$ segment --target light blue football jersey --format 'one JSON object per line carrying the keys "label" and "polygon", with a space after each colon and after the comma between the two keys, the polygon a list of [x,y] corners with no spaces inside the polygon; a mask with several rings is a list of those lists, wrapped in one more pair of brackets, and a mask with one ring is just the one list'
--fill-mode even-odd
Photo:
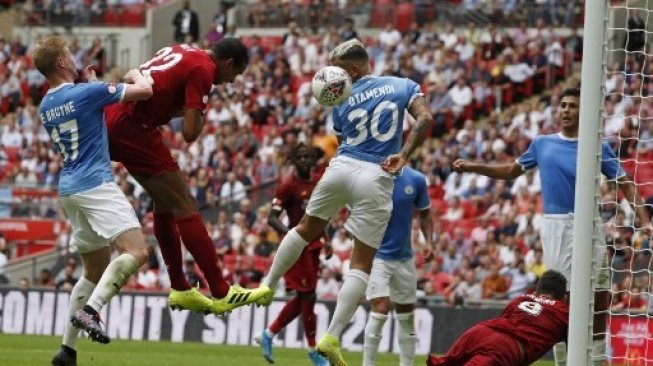
{"label": "light blue football jersey", "polygon": [[[544,214],[568,214],[574,212],[578,140],[564,137],[561,133],[545,135],[537,136],[530,145],[527,151],[518,158],[517,162],[524,171],[532,169],[539,168],[543,200]],[[614,152],[607,143],[602,143],[602,152],[601,172],[609,179],[616,179],[626,174],[619,162]]]}
{"label": "light blue football jersey", "polygon": [[411,233],[413,213],[415,209],[422,210],[430,208],[430,200],[426,178],[423,174],[409,167],[404,167],[399,175],[396,177],[393,192],[393,210],[381,245],[377,252],[376,257],[385,260],[403,260],[412,258],[413,254],[411,238]]}
{"label": "light blue football jersey", "polygon": [[86,191],[113,180],[111,169],[107,132],[103,110],[104,106],[118,102],[122,99],[125,89],[124,84],[110,84],[98,82],[75,84],[66,83],[48,91],[39,107],[39,113],[47,131],[63,157],[63,165],[59,185],[59,193],[63,196]]}
{"label": "light blue football jersey", "polygon": [[352,86],[352,95],[344,102],[333,109],[333,119],[335,132],[342,136],[342,142],[336,154],[343,155],[369,162],[380,163],[390,155],[400,152],[403,129],[404,113],[415,97],[422,95],[418,84],[409,79],[385,76],[365,76],[355,82]]}

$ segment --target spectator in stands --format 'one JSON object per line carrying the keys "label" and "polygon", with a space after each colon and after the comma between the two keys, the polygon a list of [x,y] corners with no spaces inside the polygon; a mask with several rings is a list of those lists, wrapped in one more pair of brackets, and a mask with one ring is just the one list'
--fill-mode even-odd
{"label": "spectator in stands", "polygon": [[520,259],[511,269],[504,268],[504,272],[510,279],[510,286],[508,290],[508,298],[513,299],[527,292],[532,286],[536,278],[534,274],[526,271],[524,261]]}
{"label": "spectator in stands", "polygon": [[88,62],[95,67],[94,69],[98,78],[102,78],[105,72],[106,68],[105,51],[100,38],[96,36],[93,41],[91,46],[87,52]]}
{"label": "spectator in stands", "polygon": [[391,47],[393,48],[398,45],[402,38],[401,33],[394,27],[393,23],[388,22],[383,30],[378,35],[378,40],[381,46],[386,48]]}
{"label": "spectator in stands", "polygon": [[154,271],[150,267],[149,263],[145,262],[140,268],[137,277],[137,281],[139,285],[148,290],[153,290],[159,288],[158,277]]}
{"label": "spectator in stands", "polygon": [[340,34],[341,41],[347,41],[358,37],[358,33],[357,32],[354,28],[354,21],[351,17],[347,17],[344,22],[344,25],[342,30]]}
{"label": "spectator in stands", "polygon": [[629,17],[627,23],[627,29],[628,33],[624,40],[626,51],[630,52],[641,51],[645,45],[646,37],[646,24],[641,14],[640,10],[636,9],[629,12]]}
{"label": "spectator in stands", "polygon": [[212,21],[214,28],[216,32],[222,35],[227,31],[228,20],[227,15],[228,17],[229,4],[225,1],[220,1],[218,11],[214,16]]}
{"label": "spectator in stands", "polygon": [[[192,286],[198,286],[203,289],[206,289],[206,284],[200,274],[198,273],[195,262],[191,257],[186,257],[184,264],[184,273],[188,282]],[[223,268],[225,267],[220,267]]]}
{"label": "spectator in stands", "polygon": [[40,276],[38,280],[38,286],[50,288],[55,286],[54,279],[52,273],[53,272],[49,269],[45,268],[40,271]]}
{"label": "spectator in stands", "polygon": [[221,224],[219,227],[218,235],[213,239],[214,245],[216,252],[219,256],[227,254],[232,251],[233,244],[232,240],[230,236],[230,232],[229,227],[225,224]]}
{"label": "spectator in stands", "polygon": [[316,286],[316,294],[318,299],[325,300],[329,299],[330,300],[336,299],[340,290],[341,283],[335,278],[334,272],[326,268],[322,270]]}
{"label": "spectator in stands", "polygon": [[185,42],[187,36],[191,36],[191,41],[195,42],[199,40],[199,22],[197,13],[191,9],[190,1],[184,1],[183,8],[176,13],[172,23],[175,28],[174,38],[174,42],[181,43]]}
{"label": "spectator in stands", "polygon": [[29,289],[30,287],[30,282],[28,278],[27,277],[23,277],[19,279],[18,285],[18,289],[22,290],[24,291]]}
{"label": "spectator in stands", "polygon": [[76,268],[74,264],[67,263],[64,268],[63,275],[61,279],[57,281],[55,286],[57,290],[63,290],[68,291],[72,290],[78,279],[75,275]]}
{"label": "spectator in stands", "polygon": [[247,191],[243,183],[238,180],[235,172],[229,172],[227,176],[227,180],[222,186],[220,194],[221,199],[226,202],[238,202],[246,198]]}
{"label": "spectator in stands", "polygon": [[247,256],[245,260],[246,260],[246,266],[242,269],[241,274],[249,280],[246,286],[250,288],[257,287],[261,281],[264,275],[264,273],[256,267],[255,262],[255,258],[252,256]]}
{"label": "spectator in stands", "polygon": [[541,247],[536,247],[534,250],[534,257],[533,262],[528,265],[528,272],[533,274],[538,280],[547,269],[546,265],[543,262],[543,252]]}
{"label": "spectator in stands", "polygon": [[204,37],[205,45],[204,43],[205,48],[208,48],[217,42],[224,37],[224,34],[220,27],[216,24],[215,20],[211,22],[208,32],[207,32]]}
{"label": "spectator in stands", "polygon": [[268,239],[268,230],[264,230],[259,233],[258,241],[255,246],[254,251],[256,255],[267,258],[271,258],[272,253],[276,252],[277,246]]}
{"label": "spectator in stands", "polygon": [[453,279],[451,274],[442,271],[441,262],[441,258],[437,258],[430,263],[430,268],[425,276],[418,281],[418,288],[422,288],[427,295],[446,295],[445,291],[452,283]]}
{"label": "spectator in stands", "polygon": [[449,92],[451,98],[454,104],[452,110],[456,117],[460,116],[463,112],[465,108],[471,104],[473,99],[473,94],[471,88],[467,84],[467,82],[465,78],[461,76],[457,81],[455,86],[450,89]]}
{"label": "spectator in stands", "polygon": [[482,284],[483,296],[484,299],[493,299],[497,300],[506,298],[508,289],[508,283],[504,277],[500,273],[500,265],[496,264],[492,264],[490,273],[485,277]]}
{"label": "spectator in stands", "polygon": [[455,306],[459,306],[464,304],[466,300],[470,300],[474,301],[482,299],[482,289],[480,285],[476,280],[476,275],[473,270],[469,269],[464,272],[462,281],[458,283],[453,291],[450,295],[448,299],[449,303]]}

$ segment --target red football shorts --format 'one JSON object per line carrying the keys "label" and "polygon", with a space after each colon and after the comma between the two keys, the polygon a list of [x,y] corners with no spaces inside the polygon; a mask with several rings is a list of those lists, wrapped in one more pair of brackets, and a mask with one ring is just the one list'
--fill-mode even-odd
{"label": "red football shorts", "polygon": [[301,254],[296,263],[288,270],[284,276],[286,287],[294,290],[298,292],[314,292],[316,289],[319,271],[321,246],[313,247],[313,248],[309,245]]}
{"label": "red football shorts", "polygon": [[152,176],[179,170],[179,166],[171,154],[169,149],[165,144],[159,129],[130,120],[129,116],[114,108],[106,108],[105,116],[108,133],[110,154],[112,160],[122,163],[131,174],[138,174]]}
{"label": "red football shorts", "polygon": [[476,325],[468,330],[460,336],[446,354],[442,357],[430,356],[427,361],[427,366],[518,366],[522,365],[520,349],[516,341],[508,335],[495,331],[483,325]]}

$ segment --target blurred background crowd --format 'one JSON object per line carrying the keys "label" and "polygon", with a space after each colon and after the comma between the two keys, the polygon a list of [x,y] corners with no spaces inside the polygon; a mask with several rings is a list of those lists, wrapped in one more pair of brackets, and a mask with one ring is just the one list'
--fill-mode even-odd
{"label": "blurred background crowd", "polygon": [[[498,181],[474,174],[453,172],[450,165],[457,157],[487,163],[511,161],[523,153],[537,134],[557,133],[560,124],[559,103],[563,87],[577,85],[577,66],[582,50],[582,37],[576,28],[581,1],[533,0],[531,7],[520,8],[521,1],[452,1],[451,14],[470,24],[462,29],[442,20],[424,21],[416,15],[410,23],[387,22],[367,7],[368,1],[264,1],[251,3],[248,21],[257,26],[288,24],[282,36],[249,34],[241,37],[250,48],[250,67],[232,84],[214,88],[207,106],[205,128],[196,142],[187,145],[180,134],[182,120],[173,120],[162,130],[199,204],[228,279],[244,286],[256,286],[265,274],[281,238],[266,224],[276,186],[294,173],[288,157],[292,148],[303,141],[319,150],[317,169],[324,169],[337,150],[330,110],[317,104],[310,91],[311,74],[326,64],[329,51],[340,42],[357,37],[367,45],[374,74],[407,77],[419,83],[428,98],[435,123],[423,148],[409,163],[428,177],[437,258],[426,262],[418,253],[419,292],[422,298],[457,305],[512,298],[529,290],[545,270],[538,232],[542,214],[539,172],[530,172],[511,182]],[[57,185],[61,161],[41,124],[36,108],[47,87],[44,78],[34,68],[30,58],[31,46],[17,38],[0,40],[0,184],[51,191]],[[628,172],[642,182],[653,182],[653,168],[646,164],[653,156],[653,101],[646,96],[653,91],[653,61],[644,54],[611,65],[604,84],[609,94],[604,106],[605,136]],[[650,281],[647,271],[651,257],[649,243],[634,229],[633,212],[617,193],[615,182],[602,182],[600,215],[607,231],[615,294],[613,308],[647,312]],[[330,237],[322,254],[322,271],[317,290],[319,298],[336,298],[353,241],[343,227],[344,214],[331,223]],[[200,36],[193,23],[193,8],[184,8],[170,21],[179,22],[172,40],[206,47],[226,36],[242,36],[226,19],[227,2],[219,6],[208,33]],[[13,285],[70,288],[80,275],[80,267],[64,229],[57,244],[63,256],[56,267]],[[0,203],[9,217],[65,219],[54,193]],[[73,36],[69,39],[79,70],[91,63],[105,81],[119,82],[122,72],[108,62],[101,38],[83,45]],[[151,233],[150,198],[121,165],[114,165],[115,178]],[[170,286],[160,254],[156,249],[151,259],[127,285],[133,290],[162,290]],[[75,14],[87,1],[30,1],[26,18],[38,21],[47,9],[60,9],[59,14]],[[18,256],[17,245],[0,237],[0,279],[4,264]],[[360,14],[373,14],[382,28],[375,35],[359,34]],[[156,6],[157,1],[104,1],[98,10],[132,6]],[[477,17],[491,17],[498,25],[513,13],[512,27],[478,25]],[[185,267],[190,281],[204,283],[189,255]],[[416,220],[413,225],[413,244],[418,252],[425,242]],[[633,31],[625,48],[642,50],[646,46]],[[412,12],[424,14],[430,2],[412,1]],[[640,187],[648,203],[653,203],[653,187],[643,183]],[[332,19],[344,9],[359,9],[346,18]],[[412,122],[408,117],[403,126],[407,132]],[[632,14],[633,22],[641,21],[641,14]]]}

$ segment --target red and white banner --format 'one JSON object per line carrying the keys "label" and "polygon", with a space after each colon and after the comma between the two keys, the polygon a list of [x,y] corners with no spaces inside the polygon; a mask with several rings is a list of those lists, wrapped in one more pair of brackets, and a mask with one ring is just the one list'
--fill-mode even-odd
{"label": "red and white banner", "polygon": [[65,223],[64,221],[51,220],[37,220],[13,218],[0,218],[0,233],[5,237],[7,241],[26,240],[52,240],[56,239],[58,235],[64,227]]}
{"label": "red and white banner", "polygon": [[653,321],[647,318],[646,313],[638,316],[616,315],[610,317],[610,349],[609,353],[612,365],[647,366],[653,366]]}

